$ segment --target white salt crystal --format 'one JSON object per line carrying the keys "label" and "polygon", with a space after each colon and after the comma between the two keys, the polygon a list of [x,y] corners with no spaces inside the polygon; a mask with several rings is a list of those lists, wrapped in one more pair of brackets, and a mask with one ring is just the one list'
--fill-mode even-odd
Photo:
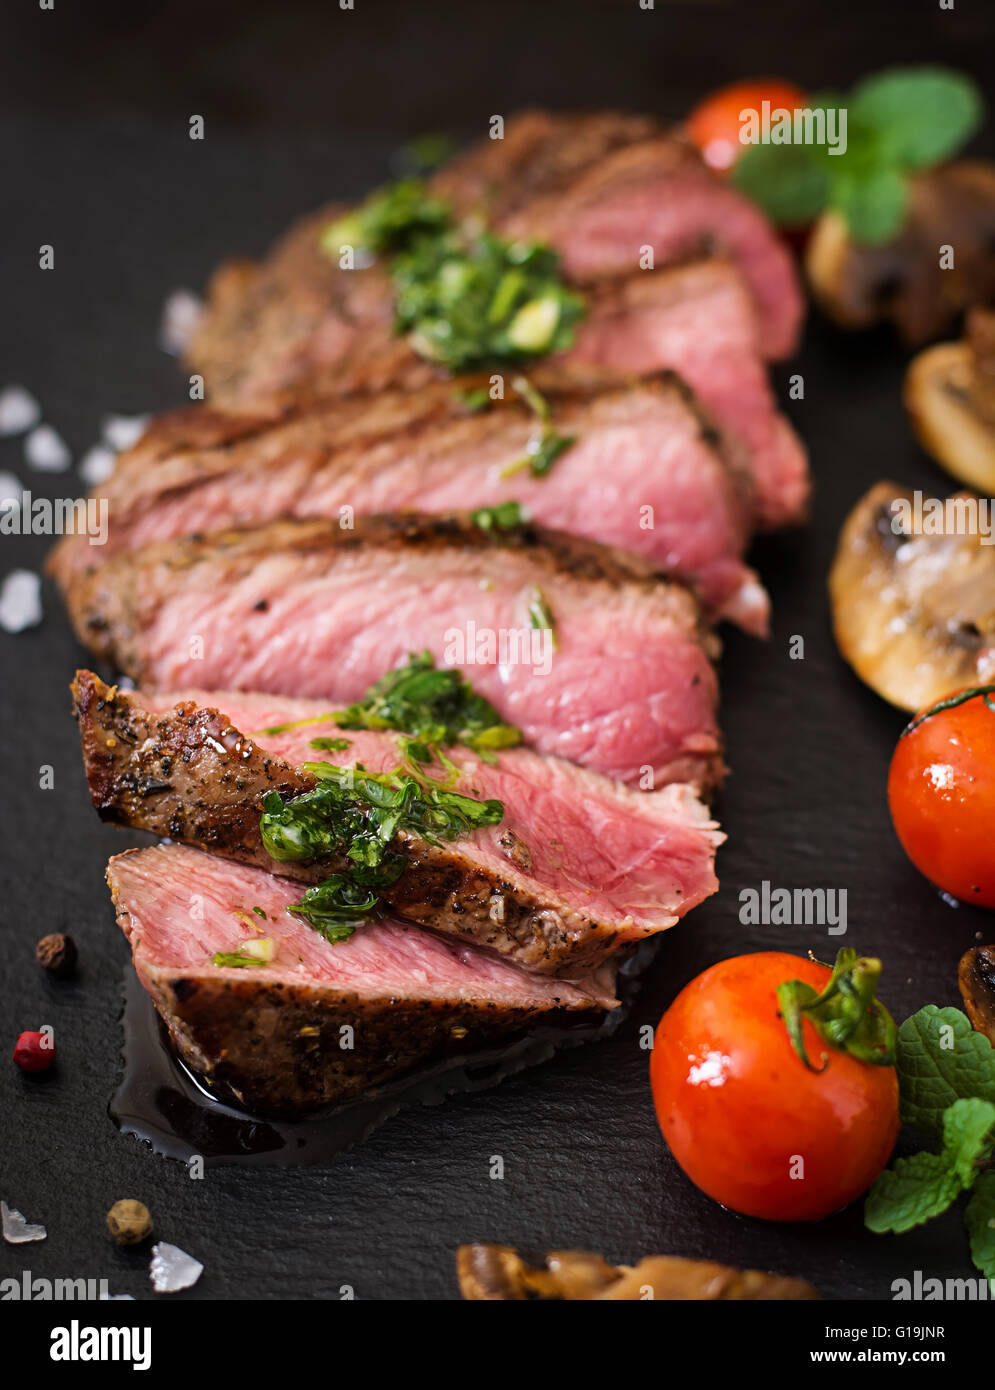
{"label": "white salt crystal", "polygon": [[40,576],[31,571],[16,569],[9,572],[0,586],[0,628],[9,633],[17,633],[39,624],[42,620],[41,583]]}
{"label": "white salt crystal", "polygon": [[25,440],[25,456],[29,465],[36,470],[56,472],[65,471],[70,465],[72,456],[67,446],[55,429],[48,425],[43,424],[32,430]]}
{"label": "white salt crystal", "polygon": [[199,297],[187,289],[180,289],[171,293],[165,301],[159,326],[159,344],[162,350],[174,356],[179,356],[185,351],[196,329],[203,310],[203,304]]}
{"label": "white salt crystal", "polygon": [[124,416],[111,414],[104,417],[102,424],[103,441],[119,452],[131,447],[144,433],[151,417],[147,414],[136,416]]}
{"label": "white salt crystal", "polygon": [[13,503],[20,510],[23,489],[16,476],[8,472],[0,472],[0,509],[7,509]]}
{"label": "white salt crystal", "polygon": [[28,1223],[20,1212],[9,1207],[5,1201],[0,1201],[0,1216],[4,1240],[13,1244],[17,1244],[43,1240],[47,1238],[47,1230],[43,1225]]}
{"label": "white salt crystal", "polygon": [[114,470],[117,456],[114,450],[103,444],[92,446],[84,455],[79,466],[79,471],[81,478],[92,487],[97,486],[110,477]]}
{"label": "white salt crystal", "polygon": [[175,1292],[193,1286],[199,1278],[203,1270],[203,1264],[171,1243],[160,1242],[153,1246],[149,1275],[156,1292],[163,1293]]}
{"label": "white salt crystal", "polygon": [[41,414],[38,402],[25,388],[15,385],[4,388],[0,393],[0,436],[8,436],[23,433],[38,423]]}

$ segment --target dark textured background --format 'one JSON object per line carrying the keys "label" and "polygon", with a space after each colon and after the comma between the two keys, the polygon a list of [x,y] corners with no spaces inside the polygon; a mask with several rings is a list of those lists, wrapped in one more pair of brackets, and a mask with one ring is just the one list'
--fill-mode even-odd
{"label": "dark textured background", "polygon": [[[941,491],[948,484],[912,443],[898,399],[903,357],[885,335],[845,340],[813,322],[800,363],[807,399],[787,407],[809,444],[817,482],[816,523],[803,533],[766,544],[756,556],[775,598],[775,636],[766,646],[729,634],[722,668],[732,775],[719,810],[731,840],[720,856],[721,893],[666,939],[638,1009],[617,1036],[478,1094],[398,1116],[361,1148],[324,1169],[211,1170],[201,1183],[117,1133],[105,1110],[119,1075],[118,985],[126,955],[101,877],[106,856],[129,843],[90,813],[65,688],[80,655],[51,591],[42,628],[1,642],[3,747],[0,1044],[7,1055],[18,1030],[54,1024],[60,1046],[57,1071],[35,1080],[0,1062],[0,1194],[50,1231],[46,1243],[0,1249],[0,1275],[109,1276],[112,1290],[148,1295],[144,1255],[116,1251],[103,1230],[104,1211],[120,1196],[139,1196],[153,1209],[159,1234],[201,1257],[207,1270],[190,1298],[335,1297],[346,1283],[362,1298],[453,1298],[453,1248],[466,1239],[591,1248],[627,1261],[653,1249],[803,1273],[831,1297],[889,1298],[891,1281],[918,1268],[940,1277],[971,1272],[959,1215],[900,1239],[870,1237],[856,1208],[812,1228],[763,1225],[724,1212],[690,1186],[663,1149],[636,1035],[695,973],[727,954],[773,947],[831,955],[836,945],[814,929],[741,927],[737,892],[760,883],[848,889],[851,942],[887,959],[885,996],[900,1018],[926,1002],[955,1003],[958,956],[991,927],[982,913],[947,907],[906,862],[891,834],[882,788],[900,717],[858,684],[837,658],[828,629],[823,582],[839,523],[857,495],[882,475]],[[386,177],[390,152],[404,139],[436,128],[477,135],[491,113],[542,102],[557,107],[621,105],[677,117],[703,92],[733,77],[772,70],[812,86],[836,85],[891,61],[947,60],[982,75],[993,32],[980,3],[804,4],[659,4],[652,14],[626,3],[398,4],[359,0],[353,14],[324,3],[69,3],[45,13],[26,1],[3,9],[0,99],[6,210],[0,221],[0,383],[25,383],[78,456],[96,439],[102,413],[158,409],[182,400],[182,380],[154,342],[161,302],[177,286],[199,287],[220,257],[261,251],[294,215],[332,196],[357,194]],[[72,930],[83,954],[78,982],[53,984],[33,964],[34,939],[58,927]],[[0,441],[0,466],[55,497],[75,488],[63,477],[27,473],[20,440]],[[2,568],[41,565],[45,540],[3,538]],[[55,244],[55,273],[37,270],[39,244]],[[206,116],[206,141],[186,138],[190,114]],[[805,661],[787,659],[791,634],[806,638]],[[38,790],[40,765],[55,767],[55,790]],[[488,1178],[490,1156],[505,1157],[505,1181]]]}

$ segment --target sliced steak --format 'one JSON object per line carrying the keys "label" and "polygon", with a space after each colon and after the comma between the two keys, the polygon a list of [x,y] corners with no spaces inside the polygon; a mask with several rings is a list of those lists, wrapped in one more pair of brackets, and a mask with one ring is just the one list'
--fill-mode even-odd
{"label": "sliced steak", "polygon": [[536,422],[517,396],[475,415],[459,411],[449,386],[438,385],[416,396],[393,396],[306,412],[278,425],[191,413],[167,418],[128,454],[104,489],[111,525],[107,546],[92,546],[85,535],[65,537],[53,555],[52,568],[65,589],[79,570],[93,568],[117,550],[193,533],[266,522],[283,515],[334,518],[410,509],[434,513],[517,500],[543,525],[630,551],[696,588],[710,615],[728,616],[753,632],[764,632],[768,615],[767,595],[742,559],[749,532],[749,502],[743,480],[730,466],[684,388],[667,374],[634,387],[589,391],[586,384],[549,393],[557,430],[577,438],[545,477],[534,477],[527,467],[502,477],[507,467],[524,458]]}
{"label": "sliced steak", "polygon": [[[803,303],[790,255],[754,204],[712,176],[689,146],[642,119],[607,115],[576,117],[533,113],[508,122],[503,141],[485,140],[434,178],[432,190],[450,201],[458,214],[482,211],[495,229],[507,237],[545,240],[561,253],[566,274],[583,286],[612,275],[646,275],[639,267],[644,247],[652,247],[656,267],[706,252],[725,252],[737,263],[761,313],[760,349],[768,358],[789,355],[797,339]],[[365,335],[370,328],[390,332],[392,288],[383,267],[343,271],[320,249],[320,233],[343,209],[326,207],[291,230],[258,269],[242,262],[222,269],[212,286],[208,309],[190,350],[190,367],[203,376],[210,399],[227,408],[244,408],[273,393],[300,384],[346,358],[374,358]]]}
{"label": "sliced steak", "polygon": [[[122,553],[71,585],[68,598],[75,629],[86,645],[144,686],[170,690],[186,688],[248,690],[321,699],[338,708],[360,698],[385,671],[402,664],[411,652],[430,651],[437,664],[462,668],[470,681],[535,748],[643,787],[674,780],[710,784],[721,772],[712,640],[702,630],[696,605],[686,588],[661,581],[636,559],[527,527],[490,534],[457,519],[370,518],[349,532],[327,522],[285,522]],[[555,623],[553,635],[531,627],[536,596],[541,595]]]}
{"label": "sliced steak", "polygon": [[[715,890],[714,853],[723,836],[689,788],[677,784],[648,795],[522,747],[502,751],[492,766],[464,747],[446,750],[460,777],[451,789],[480,800],[497,799],[505,807],[501,821],[453,842],[434,844],[415,834],[401,831],[396,844],[407,864],[398,881],[382,891],[382,902],[400,916],[491,950],[529,970],[572,977],[589,972],[618,950],[668,927]],[[301,764],[321,760],[382,774],[399,766],[398,744],[393,733],[339,730],[319,703],[232,694],[153,698],[119,692],[84,670],[72,686],[93,802],[104,818],[188,843],[312,884],[346,868],[343,858],[275,863],[262,842],[259,826],[263,796],[276,790],[286,801],[314,789],[317,780]],[[329,753],[313,750],[312,738],[348,738],[349,748]]]}
{"label": "sliced steak", "polygon": [[[298,895],[292,882],[182,846],[163,846],[115,855],[106,871],[120,924],[130,943],[137,974],[154,1002],[182,1059],[205,1078],[217,1094],[255,1113],[292,1116],[350,1098],[405,1074],[419,1064],[471,1053],[539,1021],[562,1022],[594,1013],[599,1005],[582,986],[530,975],[487,954],[395,921],[373,922],[344,942],[330,945],[287,910]],[[213,964],[215,953],[236,953],[246,940],[263,936],[275,943],[271,961],[247,968]]]}

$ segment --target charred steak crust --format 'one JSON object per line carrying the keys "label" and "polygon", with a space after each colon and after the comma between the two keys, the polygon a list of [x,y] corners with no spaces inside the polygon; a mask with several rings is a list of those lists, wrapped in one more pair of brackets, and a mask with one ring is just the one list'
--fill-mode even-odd
{"label": "charred steak crust", "polygon": [[[105,684],[91,672],[79,671],[71,687],[93,802],[102,818],[187,843],[304,883],[316,883],[345,866],[345,861],[326,858],[307,864],[275,862],[264,849],[258,828],[262,797],[271,790],[293,797],[313,788],[315,780],[289,763],[265,753],[217,711],[186,703],[154,716],[138,707],[129,695]],[[384,903],[403,918],[493,951],[533,972],[571,977],[595,968],[620,946],[649,934],[633,924],[625,932],[544,895],[542,884],[506,879],[470,862],[455,846],[436,846],[402,833],[396,846],[408,858],[406,871],[382,896]]]}
{"label": "charred steak crust", "polygon": [[[156,872],[168,874],[177,857],[193,852],[175,847],[169,850],[130,850],[111,859],[106,872],[119,923],[132,947],[136,968],[181,1057],[208,1081],[215,1093],[256,1114],[291,1117],[362,1094],[422,1064],[468,1053],[519,1032],[538,1019],[558,1021],[597,1014],[599,1003],[566,985],[563,993],[531,990],[524,975],[521,990],[490,992],[485,973],[468,996],[442,987],[436,998],[413,989],[409,998],[366,979],[361,992],[336,980],[337,947],[329,947],[328,974],[307,980],[267,978],[216,968],[207,956],[202,964],[167,964],[148,950],[142,916],[147,907],[134,871],[153,854],[166,855]],[[351,1046],[343,1047],[344,1028],[351,1029]],[[201,880],[186,873],[188,886]],[[202,878],[211,878],[209,860]]]}

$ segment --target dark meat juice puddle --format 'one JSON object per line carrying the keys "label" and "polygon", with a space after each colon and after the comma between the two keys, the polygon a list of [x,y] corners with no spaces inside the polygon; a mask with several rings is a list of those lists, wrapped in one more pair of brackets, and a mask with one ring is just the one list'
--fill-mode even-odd
{"label": "dark meat juice puddle", "polygon": [[119,1129],[149,1144],[155,1153],[183,1162],[199,1155],[207,1165],[307,1165],[325,1162],[360,1143],[404,1106],[438,1104],[450,1095],[485,1090],[516,1072],[549,1060],[560,1048],[603,1039],[614,1033],[628,1012],[657,943],[649,940],[620,967],[618,981],[619,1006],[596,1024],[573,1023],[539,1026],[506,1043],[415,1069],[405,1077],[358,1098],[298,1121],[255,1118],[216,1099],[170,1049],[164,1028],[149,997],[129,964],[124,978],[124,1076],[108,1107]]}

